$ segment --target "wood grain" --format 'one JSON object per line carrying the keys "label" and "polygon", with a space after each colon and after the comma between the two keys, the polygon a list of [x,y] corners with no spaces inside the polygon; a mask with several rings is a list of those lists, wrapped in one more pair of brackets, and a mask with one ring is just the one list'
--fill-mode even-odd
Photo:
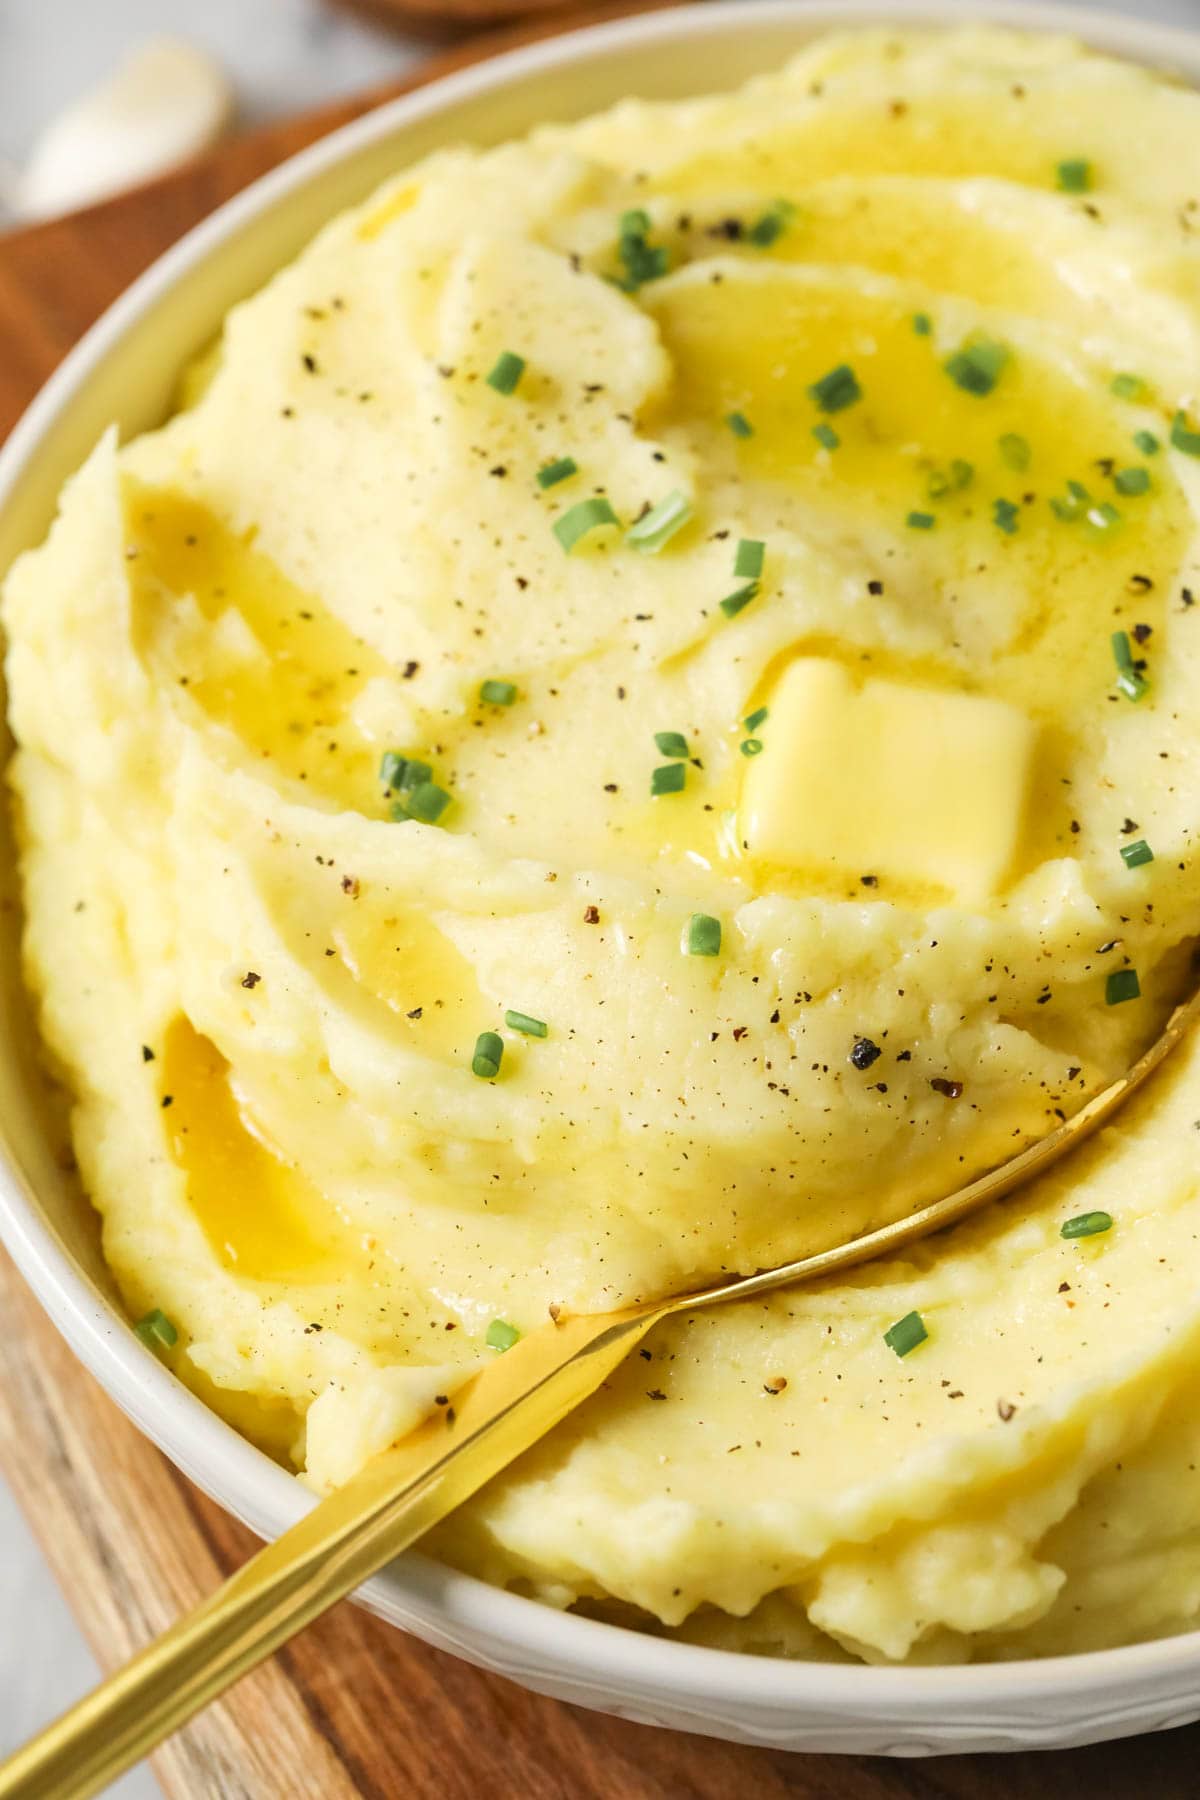
{"label": "wood grain", "polygon": [[[541,1800],[984,1800],[1043,1800],[1048,1793],[1100,1800],[1190,1800],[1199,1791],[1200,1727],[1086,1751],[914,1762],[787,1755],[657,1731],[541,1699],[428,1648],[342,1604],[163,1748],[155,1764],[170,1800]],[[206,1594],[255,1548],[251,1535],[200,1494],[123,1418],[75,1361],[7,1260],[0,1258],[0,1464],[19,1497],[102,1664],[112,1667]],[[240,186],[359,108],[341,107],[246,137],[137,194],[0,241],[0,436],[91,319],[170,241]],[[459,51],[449,62],[469,61],[498,40]]]}

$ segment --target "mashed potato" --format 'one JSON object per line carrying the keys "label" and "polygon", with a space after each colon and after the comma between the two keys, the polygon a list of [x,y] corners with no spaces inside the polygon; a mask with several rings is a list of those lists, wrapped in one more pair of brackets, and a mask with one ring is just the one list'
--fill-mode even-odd
{"label": "mashed potato", "polygon": [[[336,222],[228,324],[168,425],[120,449],[107,437],[67,488],[50,539],[13,569],[4,598],[31,974],[49,1050],[74,1095],[77,1152],[131,1316],[161,1310],[177,1374],[320,1488],[342,1481],[553,1305],[592,1310],[794,1257],[948,1190],[1052,1126],[1139,1053],[1188,981],[1197,910],[1200,419],[1200,100],[1062,39],[968,31],[831,37],[742,93],[670,106],[639,103],[487,153],[439,153]],[[1200,1365],[1200,1050],[1185,1048],[1149,1093],[1051,1179],[912,1255],[839,1281],[673,1321],[590,1404],[436,1534],[439,1555],[537,1595],[755,1650],[927,1661],[1052,1652],[1181,1629],[1200,1612],[1200,1428],[1189,1400]]]}

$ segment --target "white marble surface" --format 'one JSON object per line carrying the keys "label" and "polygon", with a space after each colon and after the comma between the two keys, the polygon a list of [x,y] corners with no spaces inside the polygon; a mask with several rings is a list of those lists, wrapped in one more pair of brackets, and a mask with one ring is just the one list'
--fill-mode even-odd
{"label": "white marble surface", "polygon": [[[413,65],[427,49],[311,0],[0,0],[0,160],[12,166],[22,163],[37,133],[55,111],[110,71],[128,48],[156,34],[180,35],[203,45],[223,60],[237,83],[240,117],[247,122],[282,115],[380,81]],[[21,1517],[0,1483],[0,1757],[87,1687],[96,1669]],[[1107,0],[1110,6],[1145,19],[1200,26],[1200,0]],[[111,1791],[122,1800],[154,1800],[160,1791],[147,1770],[139,1770]]]}

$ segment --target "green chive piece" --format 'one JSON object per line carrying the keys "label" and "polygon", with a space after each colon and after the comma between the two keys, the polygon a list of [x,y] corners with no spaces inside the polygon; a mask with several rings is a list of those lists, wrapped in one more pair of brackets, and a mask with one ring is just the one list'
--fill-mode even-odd
{"label": "green chive piece", "polygon": [[661,731],[654,734],[654,740],[659,753],[666,757],[685,759],[690,755],[686,737],[678,731]]}
{"label": "green chive piece", "polygon": [[1112,1229],[1114,1220],[1110,1214],[1100,1209],[1079,1215],[1064,1222],[1059,1229],[1061,1238],[1069,1240],[1089,1237],[1102,1234]]}
{"label": "green chive piece", "polygon": [[1032,453],[1028,440],[1019,434],[1010,432],[1001,435],[997,440],[997,444],[1001,458],[1009,468],[1015,471],[1023,471],[1029,467]]}
{"label": "green chive piece", "polygon": [[912,327],[915,333],[920,336],[928,336],[932,334],[933,324],[930,315],[923,311],[919,311],[912,316]]}
{"label": "green chive piece", "polygon": [[913,510],[907,514],[906,523],[908,527],[918,530],[933,530],[936,525],[936,520],[934,515],[926,512]]}
{"label": "green chive piece", "polygon": [[405,804],[409,817],[428,824],[435,824],[452,802],[452,795],[432,782],[427,780],[421,782],[405,795]]}
{"label": "green chive piece", "polygon": [[431,764],[419,759],[407,758],[397,751],[386,751],[382,756],[380,766],[380,778],[389,792],[406,794],[416,787],[430,780],[432,773]]}
{"label": "green chive piece", "polygon": [[488,1347],[500,1352],[504,1352],[510,1349],[519,1341],[521,1334],[518,1329],[506,1321],[496,1318],[489,1325],[485,1340]]}
{"label": "green chive piece", "polygon": [[1058,163],[1056,173],[1058,187],[1060,191],[1071,193],[1080,193],[1089,191],[1092,186],[1092,165],[1086,159],[1068,159]]}
{"label": "green chive piece", "polygon": [[771,205],[747,230],[747,240],[758,247],[768,247],[775,242],[795,215],[796,208],[793,203],[785,199],[776,199]]}
{"label": "green chive piece", "polygon": [[1067,522],[1075,522],[1083,515],[1092,500],[1087,488],[1077,481],[1068,479],[1066,499],[1056,496],[1051,499],[1051,508],[1059,518]]}
{"label": "green chive piece", "polygon": [[1158,438],[1150,431],[1143,429],[1133,434],[1132,442],[1146,455],[1152,455],[1157,454],[1161,446]]}
{"label": "green chive piece", "polygon": [[720,609],[728,617],[733,618],[756,597],[760,588],[760,583],[756,580],[747,583],[720,601]]}
{"label": "green chive piece", "polygon": [[962,390],[979,397],[986,396],[992,392],[1009,357],[1007,347],[993,340],[981,339],[964,346],[950,356],[943,365],[945,372]]}
{"label": "green chive piece", "polygon": [[1117,372],[1110,381],[1110,392],[1116,397],[1127,400],[1138,400],[1144,398],[1146,393],[1146,385],[1141,377],[1132,372]]}
{"label": "green chive piece", "polygon": [[903,1358],[928,1338],[928,1332],[920,1313],[914,1310],[904,1316],[884,1332],[884,1341],[898,1357]]}
{"label": "green chive piece", "polygon": [[1117,491],[1123,495],[1135,496],[1144,494],[1150,489],[1150,475],[1146,469],[1139,467],[1129,467],[1116,472],[1113,477],[1113,484]]}
{"label": "green chive piece", "polygon": [[960,458],[956,458],[951,461],[950,468],[951,480],[955,489],[962,490],[970,484],[974,476],[974,468],[972,464]]}
{"label": "green chive piece", "polygon": [[769,710],[766,706],[762,706],[744,718],[743,724],[748,733],[752,734],[769,718]]}
{"label": "green chive piece", "polygon": [[761,754],[764,747],[762,741],[755,737],[749,737],[740,743],[740,750],[743,756],[750,758]]}
{"label": "green chive piece", "polygon": [[1106,978],[1105,995],[1106,1005],[1114,1005],[1140,998],[1141,992],[1137,971],[1131,968],[1125,968],[1113,972]]}
{"label": "green chive piece", "polygon": [[1170,436],[1172,446],[1193,457],[1200,457],[1200,432],[1190,428],[1186,414],[1180,409],[1173,417]]}
{"label": "green chive piece", "polygon": [[608,499],[602,496],[593,496],[576,503],[553,522],[553,530],[564,551],[569,554],[580,540],[592,530],[606,526],[617,526],[620,522]]}
{"label": "green chive piece", "polygon": [[642,285],[665,274],[670,266],[670,257],[666,246],[651,246],[647,240],[652,225],[648,214],[640,208],[622,213],[619,225],[618,255],[626,273],[617,283],[627,292],[634,292]]}
{"label": "green chive piece", "polygon": [[821,422],[812,428],[812,435],[823,448],[832,451],[839,447],[841,441],[836,431],[827,422]]}
{"label": "green chive piece", "polygon": [[499,679],[487,679],[480,685],[479,698],[481,704],[508,707],[516,701],[518,690],[514,683]]}
{"label": "green chive piece", "polygon": [[492,1031],[483,1031],[477,1038],[472,1057],[471,1067],[473,1074],[482,1079],[493,1080],[498,1075],[503,1057],[503,1041],[497,1033]]}
{"label": "green chive piece", "polygon": [[134,1332],[142,1342],[153,1349],[169,1349],[174,1347],[178,1340],[178,1331],[173,1322],[159,1309],[153,1309],[134,1325]]}
{"label": "green chive piece", "polygon": [[652,772],[650,790],[652,798],[682,792],[686,785],[687,766],[685,762],[675,761],[655,768]]}
{"label": "green chive piece", "polygon": [[514,392],[522,377],[526,367],[526,361],[515,353],[507,350],[502,352],[486,377],[487,384],[502,395],[509,395]]}
{"label": "green chive piece", "polygon": [[1130,843],[1120,846],[1120,855],[1126,867],[1131,869],[1139,867],[1154,861],[1154,853],[1148,844],[1143,838]]}
{"label": "green chive piece", "polygon": [[547,489],[558,484],[578,472],[578,465],[572,457],[566,456],[555,459],[538,469],[536,477],[539,486],[543,489]]}
{"label": "green chive piece", "polygon": [[1130,701],[1135,703],[1141,700],[1149,690],[1149,683],[1139,671],[1122,671],[1118,674],[1115,685]]}
{"label": "green chive piece", "polygon": [[1121,513],[1110,503],[1105,501],[1088,508],[1086,516],[1087,522],[1099,531],[1106,531],[1114,528],[1121,523]]}
{"label": "green chive piece", "polygon": [[631,526],[626,533],[626,541],[645,554],[657,554],[692,518],[692,501],[680,490],[674,490]]}
{"label": "green chive piece", "polygon": [[996,498],[993,503],[993,520],[999,529],[1009,535],[1015,534],[1019,526],[1020,507],[1006,498]]}
{"label": "green chive piece", "polygon": [[758,540],[741,539],[738,544],[735,556],[734,573],[737,577],[757,579],[761,576],[764,562],[765,544]]}
{"label": "green chive piece", "polygon": [[695,913],[690,917],[685,930],[683,948],[687,955],[717,957],[721,951],[722,929],[719,919],[702,913]]}
{"label": "green chive piece", "polygon": [[409,822],[410,817],[403,799],[394,799],[389,808],[389,818],[394,822]]}
{"label": "green chive piece", "polygon": [[382,754],[379,769],[379,778],[386,789],[396,791],[403,787],[407,759],[397,751],[388,750]]}
{"label": "green chive piece", "polygon": [[822,412],[833,413],[843,410],[862,399],[862,389],[851,367],[844,363],[837,366],[809,386],[808,393]]}
{"label": "green chive piece", "polygon": [[510,1009],[505,1012],[505,1024],[510,1029],[526,1035],[545,1039],[548,1035],[548,1027],[546,1023],[516,1010]]}
{"label": "green chive piece", "polygon": [[1120,630],[1112,633],[1110,640],[1113,656],[1118,668],[1124,671],[1133,671],[1135,664],[1130,637],[1127,632]]}
{"label": "green chive piece", "polygon": [[734,410],[726,415],[725,422],[734,435],[739,438],[744,439],[754,436],[754,428],[742,412]]}

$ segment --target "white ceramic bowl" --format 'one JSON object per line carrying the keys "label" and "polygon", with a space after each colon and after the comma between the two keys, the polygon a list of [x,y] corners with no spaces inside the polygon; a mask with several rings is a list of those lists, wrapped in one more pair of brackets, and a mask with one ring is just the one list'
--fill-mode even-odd
{"label": "white ceramic bowl", "polygon": [[[383,176],[446,141],[498,142],[542,120],[580,117],[629,93],[664,99],[735,85],[830,27],[885,21],[946,24],[972,14],[1024,26],[1074,31],[1095,46],[1176,71],[1200,84],[1200,37],[1067,7],[908,0],[737,0],[618,22],[512,53],[385,106],[292,160],[217,212],[154,265],[89,333],[36,400],[0,455],[0,569],[45,533],[60,486],[111,419],[129,436],[162,420],[180,366],[210,340],[230,305],[260,285],[331,215],[365,195]],[[556,1697],[639,1720],[779,1748],[902,1755],[1067,1746],[1193,1721],[1200,1713],[1200,1632],[1124,1649],[1038,1661],[961,1667],[879,1668],[778,1661],[671,1642],[561,1613],[408,1554],[362,1590],[364,1605],[427,1641]],[[279,1534],[312,1503],[303,1488],[201,1404],[143,1348],[121,1318],[97,1249],[94,1218],[64,1178],[51,1151],[33,1072],[35,1047],[20,990],[13,908],[0,908],[0,1236],[57,1325],[112,1397],[188,1476],[265,1538]],[[0,843],[0,890],[11,877],[11,853]]]}

